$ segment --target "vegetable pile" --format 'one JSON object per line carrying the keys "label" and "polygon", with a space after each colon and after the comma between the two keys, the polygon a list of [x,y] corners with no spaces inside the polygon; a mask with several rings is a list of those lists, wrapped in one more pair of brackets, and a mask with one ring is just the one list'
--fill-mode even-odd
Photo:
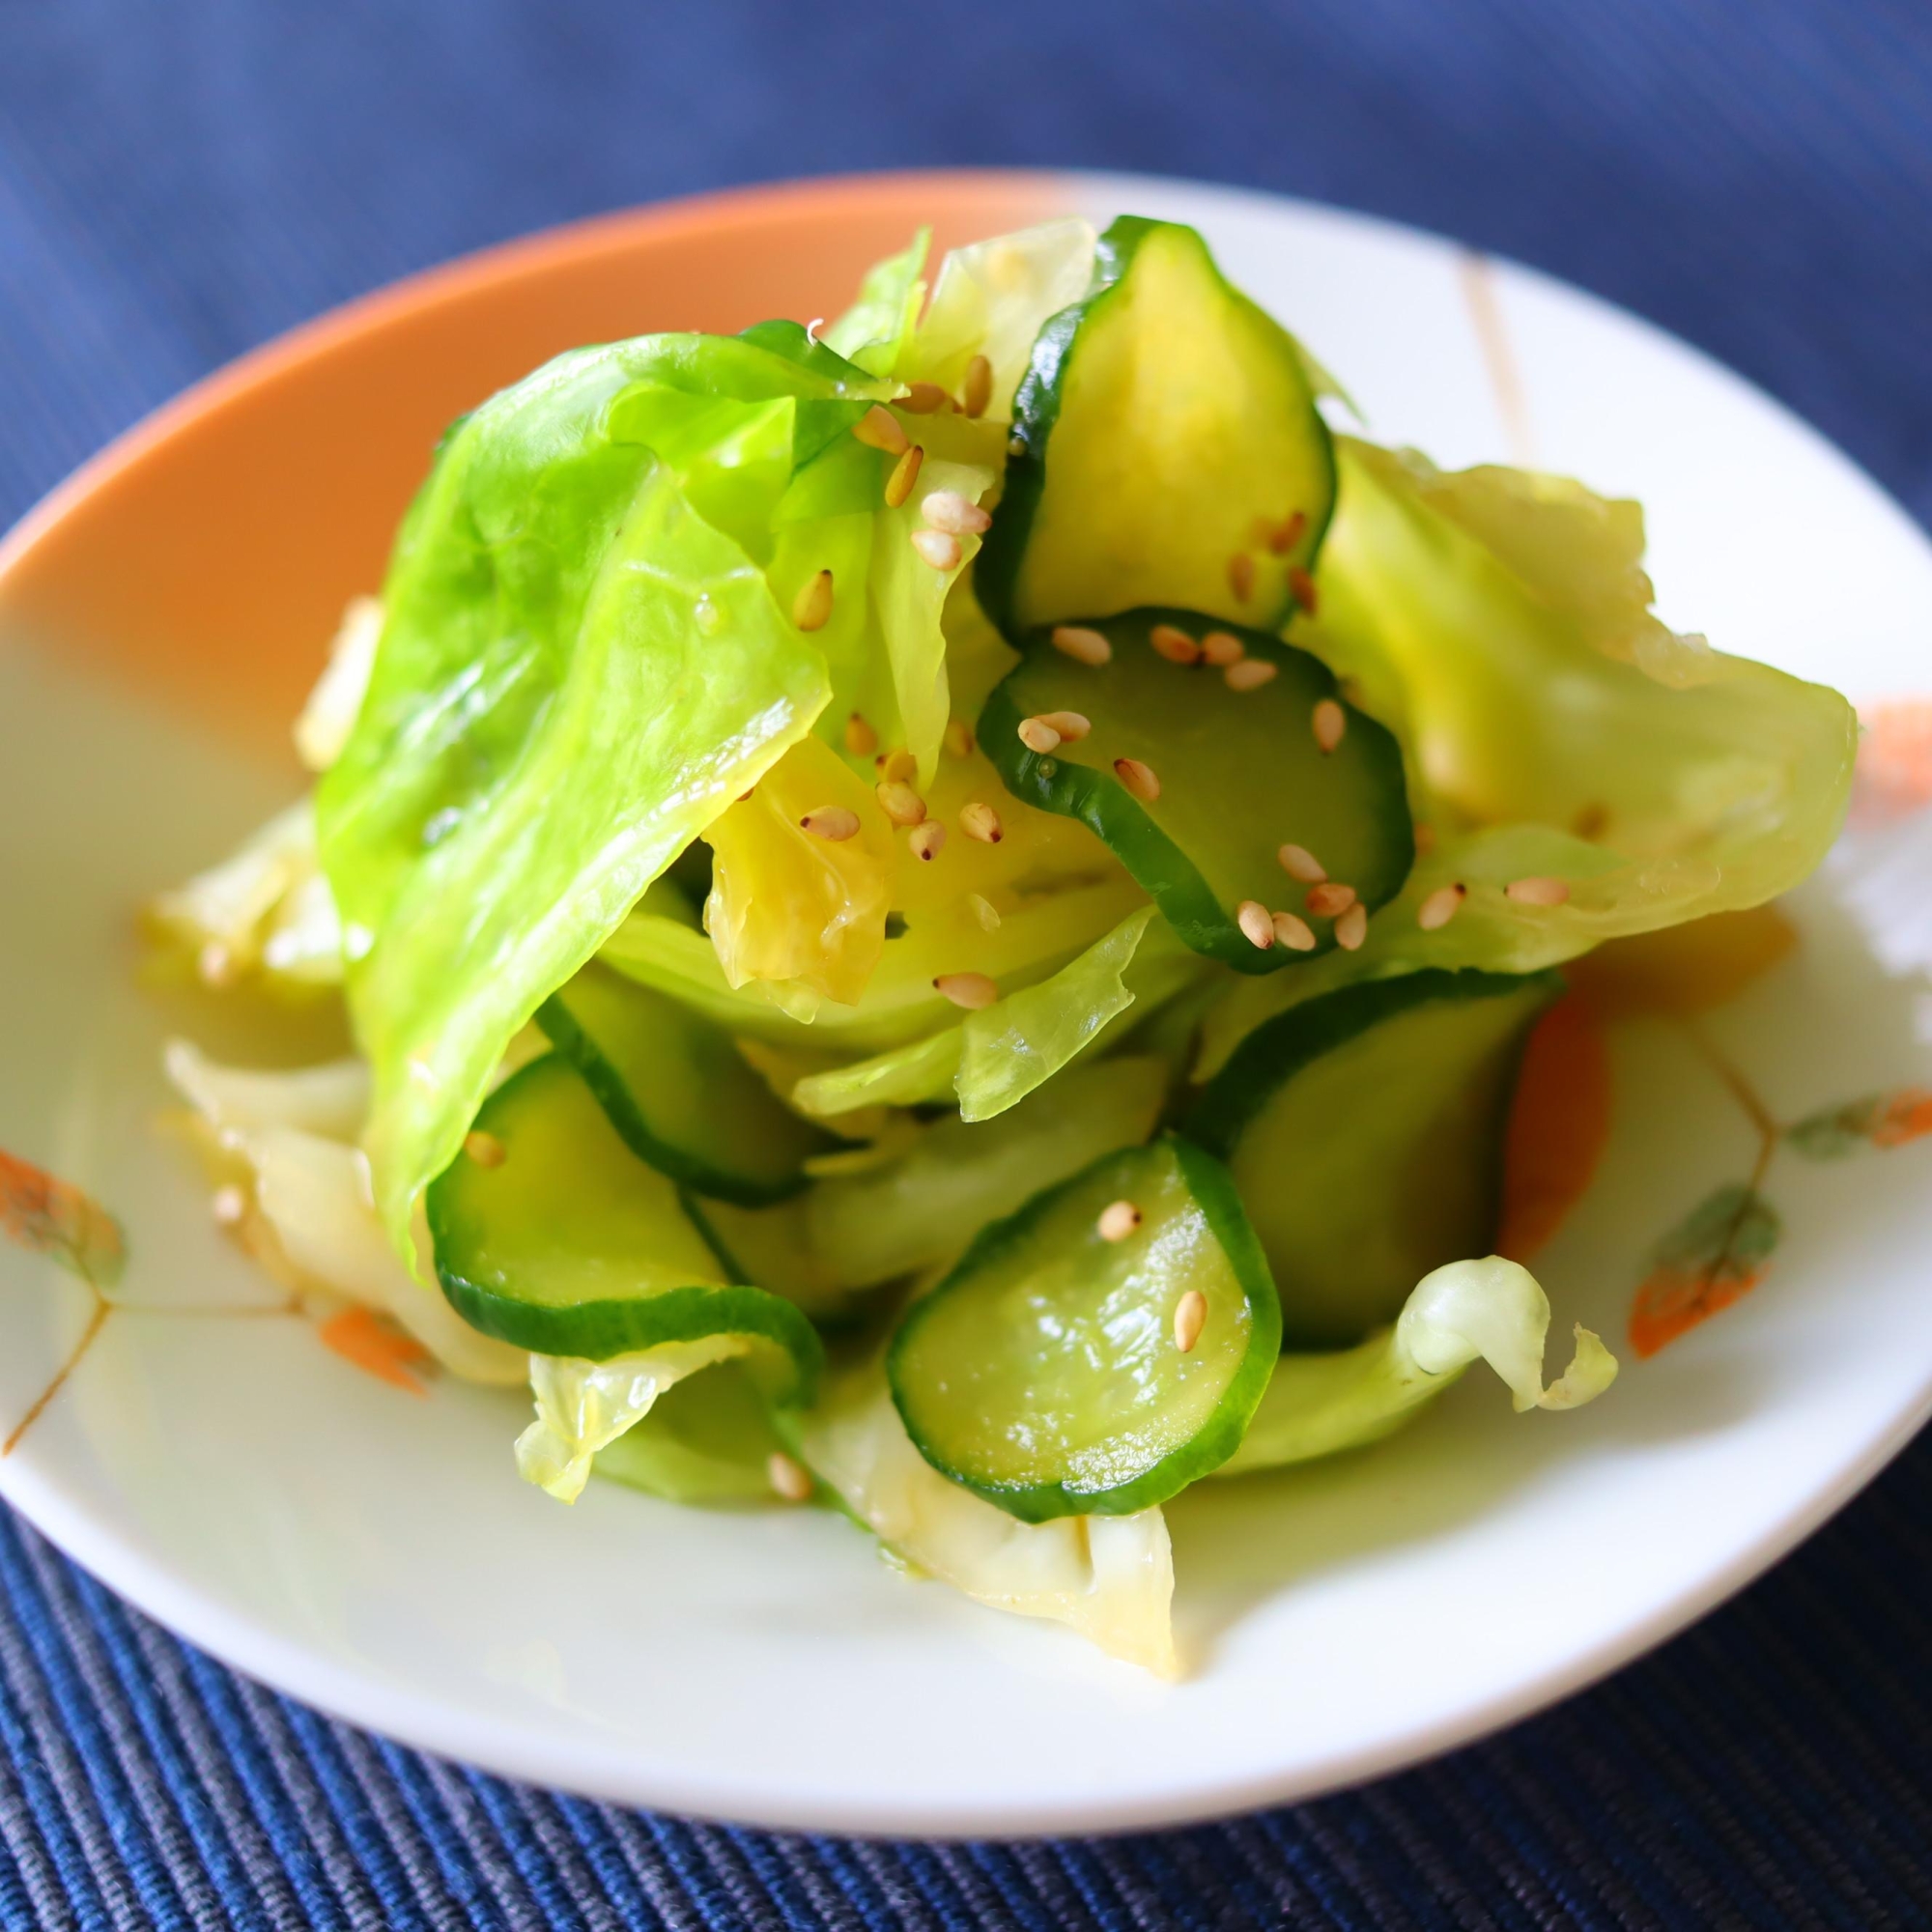
{"label": "vegetable pile", "polygon": [[1002,1608],[1065,1621],[1114,1654],[1171,1673],[1171,1556],[1160,1506],[1190,1484],[1374,1441],[1483,1358],[1524,1408],[1588,1402],[1616,1372],[1595,1335],[1544,1385],[1548,1300],[1522,1265],[1494,1256],[1504,1137],[1524,1039],[1563,988],[1557,967],[1605,941],[1765,901],[1806,874],[1837,830],[1856,731],[1839,696],[1669,631],[1652,614],[1639,510],[1560,478],[1488,466],[1459,473],[1330,431],[1321,365],[1224,278],[1193,230],[1126,216],[1103,234],[1067,219],[947,255],[926,298],[924,237],[869,273],[855,308],[822,333],[776,321],[733,336],[662,335],[567,353],[453,424],[401,529],[381,602],[356,608],[297,735],[319,784],[235,857],[155,908],[208,979],[345,997],[359,1058],[286,1075],[226,1069],[177,1042],[169,1067],[204,1123],[235,1219],[271,1266],[388,1313],[462,1376],[531,1384],[537,1416],[516,1444],[522,1473],[567,1502],[598,1472],[681,1502],[836,1501],[902,1561]]}

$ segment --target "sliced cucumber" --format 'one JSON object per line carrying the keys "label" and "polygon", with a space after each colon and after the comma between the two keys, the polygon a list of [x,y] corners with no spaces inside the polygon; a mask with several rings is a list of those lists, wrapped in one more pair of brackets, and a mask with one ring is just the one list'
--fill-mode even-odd
{"label": "sliced cucumber", "polygon": [[[887,1364],[894,1397],[911,1438],[933,1467],[1028,1522],[1075,1514],[1126,1514],[1159,1503],[1217,1465],[1236,1450],[1267,1383],[1279,1347],[1279,1312],[1272,1281],[1225,1167],[1187,1140],[1172,1134],[1149,1146],[1108,1155],[982,1233],[944,1282],[910,1308],[892,1342]],[[1102,1235],[1102,1212],[1123,1202],[1138,1211],[1138,1226]],[[1192,1295],[1203,1317],[1183,1352],[1176,1329]]]}
{"label": "sliced cucumber", "polygon": [[795,1304],[817,1323],[837,1326],[849,1312],[856,1295],[848,1279],[811,1240],[811,1212],[823,1183],[782,1202],[765,1208],[744,1208],[729,1203],[687,1197],[684,1207],[731,1280],[749,1282]]}
{"label": "sliced cucumber", "polygon": [[[1233,691],[1215,668],[1172,662],[1149,643],[1155,625],[1174,625],[1199,638],[1203,622],[1185,611],[1152,608],[1094,623],[1112,646],[1111,660],[1096,667],[1075,662],[1037,632],[1025,638],[1026,656],[989,696],[979,720],[980,740],[1009,789],[1027,803],[1083,820],[1113,849],[1189,948],[1247,973],[1264,973],[1333,949],[1334,921],[1306,913],[1307,885],[1290,878],[1277,856],[1287,842],[1318,857],[1331,881],[1348,884],[1371,912],[1399,892],[1413,861],[1413,832],[1398,742],[1385,728],[1340,699],[1335,679],[1317,658],[1252,630],[1235,630],[1250,660],[1273,666],[1274,677],[1252,690]],[[1314,952],[1256,945],[1236,923],[1243,899],[1303,918],[1317,938]],[[1059,711],[1075,712],[1092,722],[1089,735],[1036,753],[1018,736],[1023,721]],[[1313,712],[1321,700],[1339,703],[1346,729],[1327,753],[1314,736]],[[1152,768],[1159,796],[1136,796],[1114,767],[1123,757]]]}
{"label": "sliced cucumber", "polygon": [[1347,1347],[1398,1314],[1415,1284],[1439,1265],[1491,1253],[1499,1212],[1503,1140],[1522,1047],[1534,1020],[1562,989],[1559,975],[1512,976],[1434,970],[1346,987],[1291,1009],[1254,1030],[1206,1089],[1186,1123],[1189,1131],[1227,1161],[1280,1290],[1284,1331],[1292,1348]]}
{"label": "sliced cucumber", "polygon": [[724,1029],[661,992],[643,986],[593,962],[582,969],[537,1010],[537,1023],[555,1047],[576,1066],[632,1152],[693,1191],[750,1206],[783,1199],[805,1185],[804,1160],[838,1143],[785,1108],[738,1052]]}
{"label": "sliced cucumber", "polygon": [[594,1456],[594,1473],[681,1504],[703,1506],[765,1503],[773,1499],[768,1459],[782,1447],[758,1386],[734,1361],[724,1361],[678,1382],[662,1394],[642,1417]]}
{"label": "sliced cucumber", "polygon": [[753,1286],[733,1285],[683,1208],[674,1182],[633,1155],[574,1066],[554,1053],[524,1067],[486,1100],[465,1151],[430,1187],[426,1206],[439,1277],[448,1300],[471,1326],[533,1352],[591,1360],[723,1334],[741,1335],[758,1346],[746,1358],[774,1401],[805,1400],[823,1354],[811,1323],[791,1303]]}
{"label": "sliced cucumber", "polygon": [[1201,237],[1188,227],[1122,216],[1101,237],[1091,292],[1043,327],[1017,394],[1003,500],[976,566],[976,588],[987,611],[1005,631],[1162,604],[1271,629],[1294,605],[1290,577],[1310,567],[1335,500],[1335,459],[1298,345],[1269,316],[1224,281]]}

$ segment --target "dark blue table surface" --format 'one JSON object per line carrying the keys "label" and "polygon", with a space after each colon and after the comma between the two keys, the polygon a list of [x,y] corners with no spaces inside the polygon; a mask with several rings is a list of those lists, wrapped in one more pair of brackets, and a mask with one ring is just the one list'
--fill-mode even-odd
{"label": "dark blue table surface", "polygon": [[[305,7],[236,0],[0,0],[0,526],[152,405],[265,336],[411,269],[557,219],[704,187],[803,173],[910,164],[1011,163],[1138,168],[1282,189],[1420,223],[1552,270],[1654,318],[1733,363],[1839,440],[1924,522],[1932,513],[1932,11],[1916,0],[1344,0],[830,8],[442,0]],[[159,1633],[0,1513],[0,1927],[1382,1927],[1932,1926],[1932,1445],[1922,1440],[1833,1525],[1732,1605],[1608,1684],[1494,1740],[1369,1789],[1236,1823],[1132,1839],[1017,1847],[881,1847],[714,1829],[524,1789],[406,1752],[262,1691]]]}

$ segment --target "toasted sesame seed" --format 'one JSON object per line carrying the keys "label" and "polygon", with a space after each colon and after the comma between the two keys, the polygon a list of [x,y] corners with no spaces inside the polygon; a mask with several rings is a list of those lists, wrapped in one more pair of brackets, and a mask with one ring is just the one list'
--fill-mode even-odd
{"label": "toasted sesame seed", "polygon": [[1506,895],[1512,901],[1529,905],[1547,907],[1560,905],[1569,898],[1571,889],[1567,882],[1559,878],[1545,876],[1531,876],[1510,882],[1505,888]]}
{"label": "toasted sesame seed", "polygon": [[479,1167],[493,1169],[501,1165],[506,1157],[506,1150],[501,1140],[492,1133],[479,1129],[470,1131],[464,1140],[464,1151],[468,1157]]}
{"label": "toasted sesame seed", "polygon": [[1090,735],[1092,728],[1091,721],[1083,714],[1069,710],[1057,710],[1040,715],[1040,721],[1056,731],[1064,742],[1078,742]]}
{"label": "toasted sesame seed", "polygon": [[909,782],[917,776],[917,760],[908,749],[898,748],[875,757],[875,768],[883,781]]}
{"label": "toasted sesame seed", "polygon": [[919,414],[934,412],[946,407],[951,400],[946,390],[938,384],[925,382],[917,382],[910,384],[906,394],[894,399],[895,407],[908,412]]}
{"label": "toasted sesame seed", "polygon": [[809,1471],[793,1458],[781,1451],[774,1451],[767,1460],[766,1470],[768,1481],[773,1492],[782,1499],[791,1503],[803,1503],[810,1499],[814,1487],[813,1480]]}
{"label": "toasted sesame seed", "polygon": [[211,1213],[218,1226],[233,1227],[241,1223],[247,1211],[247,1195],[240,1185],[228,1184],[216,1189],[211,1200]]}
{"label": "toasted sesame seed", "polygon": [[1198,663],[1201,656],[1201,645],[1190,634],[1175,626],[1157,623],[1150,630],[1149,640],[1152,648],[1166,660],[1179,665],[1190,666]]}
{"label": "toasted sesame seed", "polygon": [[1024,746],[1034,753],[1043,754],[1056,749],[1061,741],[1061,733],[1041,718],[1030,717],[1021,721],[1017,728],[1017,735]]}
{"label": "toasted sesame seed", "polygon": [[900,827],[914,826],[923,822],[927,814],[924,801],[911,785],[901,781],[888,779],[877,785],[874,789],[882,809],[893,823]]}
{"label": "toasted sesame seed", "polygon": [[1241,661],[1229,665],[1223,672],[1224,681],[1231,691],[1244,693],[1259,689],[1278,676],[1279,667],[1272,661],[1244,657]]}
{"label": "toasted sesame seed", "polygon": [[1052,632],[1051,640],[1055,648],[1070,658],[1090,667],[1100,667],[1109,663],[1113,655],[1112,645],[1108,639],[1098,631],[1079,626],[1057,626]]}
{"label": "toasted sesame seed", "polygon": [[804,632],[815,632],[824,626],[832,614],[834,599],[834,578],[830,569],[821,569],[802,584],[794,597],[792,616],[795,627]]}
{"label": "toasted sesame seed", "polygon": [[1353,886],[1325,880],[1311,887],[1305,897],[1306,909],[1316,917],[1332,918],[1340,916],[1355,903],[1357,896]]}
{"label": "toasted sesame seed", "polygon": [[1308,572],[1299,566],[1292,566],[1287,573],[1288,585],[1297,605],[1312,617],[1317,614],[1319,608],[1319,593],[1315,582]]}
{"label": "toasted sesame seed", "polygon": [[989,976],[979,972],[968,971],[939,975],[933,980],[934,987],[947,1001],[966,1010],[980,1010],[996,1003],[999,997],[997,984]]}
{"label": "toasted sesame seed", "polygon": [[911,543],[923,560],[936,570],[944,572],[956,568],[961,561],[962,551],[959,539],[952,533],[922,528],[912,532]]}
{"label": "toasted sesame seed", "polygon": [[924,522],[931,528],[961,535],[982,533],[990,526],[991,519],[989,513],[959,492],[948,490],[931,492],[923,499],[921,508]]}
{"label": "toasted sesame seed", "polygon": [[1326,869],[1308,848],[1288,841],[1278,848],[1278,861],[1289,875],[1303,884],[1318,885],[1327,880]]}
{"label": "toasted sesame seed", "polygon": [[998,844],[1004,837],[1004,829],[998,811],[990,805],[978,800],[969,802],[958,811],[959,828],[966,837],[979,842]]}
{"label": "toasted sesame seed", "polygon": [[1255,579],[1255,564],[1252,555],[1245,552],[1237,552],[1231,556],[1228,563],[1228,578],[1231,589],[1237,600],[1244,603],[1252,596]]}
{"label": "toasted sesame seed", "polygon": [[924,451],[921,445],[914,443],[901,454],[888,478],[884,491],[884,500],[888,508],[896,508],[904,504],[911,495],[923,464]]}
{"label": "toasted sesame seed", "polygon": [[1198,1342],[1205,1327],[1208,1307],[1205,1296],[1199,1289],[1189,1289],[1180,1297],[1176,1307],[1173,1320],[1173,1335],[1176,1348],[1181,1353],[1190,1353]]}
{"label": "toasted sesame seed", "polygon": [[962,718],[953,718],[949,721],[943,739],[945,749],[952,756],[963,758],[971,755],[975,748],[975,733],[970,724]]}
{"label": "toasted sesame seed", "polygon": [[838,806],[826,806],[808,811],[799,821],[801,827],[810,835],[834,842],[842,842],[856,836],[862,826],[858,813],[849,808]]}
{"label": "toasted sesame seed", "polygon": [[909,834],[908,844],[915,857],[923,862],[930,863],[944,847],[947,836],[946,827],[941,821],[928,818],[914,827]]}
{"label": "toasted sesame seed", "polygon": [[1573,821],[1573,832],[1577,838],[1589,840],[1599,838],[1607,827],[1609,816],[1607,808],[1600,802],[1591,802],[1580,809]]}
{"label": "toasted sesame seed", "polygon": [[1413,827],[1413,844],[1416,855],[1420,857],[1432,855],[1436,850],[1437,840],[1435,829],[1432,824],[1418,822]]}
{"label": "toasted sesame seed", "polygon": [[876,730],[859,712],[853,711],[848,717],[843,732],[843,743],[848,753],[857,756],[871,755],[877,749],[878,739]]}
{"label": "toasted sesame seed", "polygon": [[1007,450],[1010,458],[1024,457],[1028,451],[1028,443],[1024,435],[1016,431],[1008,438]]}
{"label": "toasted sesame seed", "polygon": [[1162,792],[1157,775],[1151,767],[1143,761],[1127,757],[1120,757],[1113,760],[1113,769],[1123,786],[1135,797],[1145,803],[1156,802]]}
{"label": "toasted sesame seed", "polygon": [[1122,1198],[1112,1202],[1100,1212],[1096,1222],[1096,1232],[1100,1238],[1109,1242],[1118,1242],[1127,1237],[1141,1226],[1143,1218],[1140,1208],[1132,1201]]}
{"label": "toasted sesame seed", "polygon": [[874,404],[853,427],[852,434],[861,442],[894,456],[901,455],[908,446],[908,440],[902,427],[886,409]]}
{"label": "toasted sesame seed", "polygon": [[738,795],[735,802],[740,803],[748,802],[753,797],[755,790],[755,784]]}
{"label": "toasted sesame seed", "polygon": [[1318,746],[1325,753],[1334,752],[1342,743],[1347,731],[1347,715],[1341,704],[1332,698],[1322,698],[1316,703],[1311,714],[1312,728]]}
{"label": "toasted sesame seed", "polygon": [[1001,916],[989,900],[980,894],[975,893],[966,895],[965,904],[982,929],[989,931],[997,929],[1001,923]]}
{"label": "toasted sesame seed", "polygon": [[197,972],[203,982],[214,988],[224,988],[235,983],[239,970],[235,954],[228,946],[218,941],[210,941],[202,947],[197,957]]}
{"label": "toasted sesame seed", "polygon": [[991,399],[993,377],[991,364],[983,354],[976,354],[968,363],[962,383],[961,404],[966,416],[977,418],[982,415]]}
{"label": "toasted sesame seed", "polygon": [[1215,631],[1207,634],[1201,640],[1201,656],[1203,661],[1211,666],[1224,668],[1240,661],[1246,656],[1245,646],[1240,639],[1226,631]]}
{"label": "toasted sesame seed", "polygon": [[1272,917],[1267,908],[1254,899],[1240,901],[1236,908],[1237,924],[1245,937],[1259,950],[1268,950],[1276,942]]}
{"label": "toasted sesame seed", "polygon": [[1272,916],[1272,924],[1277,942],[1289,950],[1300,952],[1313,951],[1317,944],[1316,935],[1307,923],[1295,915],[1286,911],[1277,911]]}
{"label": "toasted sesame seed", "polygon": [[1265,539],[1266,548],[1275,555],[1284,555],[1293,550],[1306,529],[1307,520],[1305,512],[1296,510],[1270,529]]}
{"label": "toasted sesame seed", "polygon": [[1333,930],[1337,945],[1346,951],[1351,952],[1360,949],[1367,935],[1368,916],[1366,907],[1358,902],[1350,907],[1336,920]]}
{"label": "toasted sesame seed", "polygon": [[1445,925],[1457,915],[1466,895],[1466,887],[1460,882],[1454,882],[1430,892],[1417,908],[1417,924],[1425,931],[1436,930]]}

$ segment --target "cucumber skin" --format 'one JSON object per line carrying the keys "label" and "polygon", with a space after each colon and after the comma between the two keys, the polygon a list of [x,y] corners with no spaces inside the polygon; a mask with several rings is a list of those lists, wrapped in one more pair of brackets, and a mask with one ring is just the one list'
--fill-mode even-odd
{"label": "cucumber skin", "polygon": [[1221,1159],[1229,1159],[1244,1129],[1287,1079],[1329,1051],[1352,1039],[1382,1021],[1429,1000],[1490,997],[1542,984],[1554,996],[1564,988],[1563,977],[1553,969],[1525,976],[1433,968],[1397,977],[1349,985],[1273,1016],[1246,1036],[1196,1101],[1183,1123],[1187,1133]]}
{"label": "cucumber skin", "polygon": [[1121,1151],[1109,1152],[1079,1174],[1037,1194],[1015,1213],[983,1229],[946,1279],[906,1312],[889,1345],[886,1364],[890,1392],[909,1435],[924,1460],[941,1474],[1023,1521],[1038,1523],[1072,1515],[1128,1515],[1162,1503],[1226,1462],[1239,1445],[1270,1380],[1281,1345],[1281,1310],[1272,1276],[1229,1173],[1220,1160],[1179,1132],[1168,1132],[1150,1145],[1170,1148],[1244,1293],[1252,1318],[1248,1348],[1206,1428],[1128,1483],[1105,1492],[1075,1491],[1059,1482],[1026,1485],[984,1484],[946,1463],[922,1437],[901,1389],[900,1359],[924,1315],[953,1285],[984,1266],[997,1264],[1006,1250],[1027,1237],[1033,1222],[1103,1163],[1120,1159]]}
{"label": "cucumber skin", "polygon": [[[1009,792],[1027,804],[1082,821],[1119,857],[1184,944],[1196,952],[1244,974],[1260,976],[1304,964],[1334,950],[1331,938],[1306,953],[1278,946],[1263,951],[1247,939],[1192,862],[1112,773],[1030,750],[1017,737],[1022,717],[1003,679],[986,697],[975,727],[980,745]],[[1377,732],[1389,739],[1401,786],[1400,752],[1387,728],[1345,701],[1334,674],[1311,654],[1276,639],[1257,640],[1255,654],[1303,657],[1319,672],[1324,695],[1346,705],[1352,733]],[[1199,618],[1185,611],[1159,609],[1125,612],[1106,622],[1171,621],[1198,625]],[[1405,785],[1399,794],[1407,860],[1388,898],[1399,893],[1413,863],[1413,836]],[[1052,648],[1045,640],[1027,639],[1028,651]],[[1369,903],[1371,913],[1388,899]]]}
{"label": "cucumber skin", "polygon": [[[1050,317],[1041,327],[1014,399],[1011,436],[999,506],[974,564],[973,589],[988,618],[1010,639],[1014,630],[1012,603],[1035,515],[1045,487],[1048,444],[1060,414],[1063,370],[1083,324],[1126,273],[1142,242],[1151,232],[1171,225],[1150,217],[1121,214],[1098,239],[1092,283],[1079,301]],[[1326,454],[1331,488],[1309,544],[1306,567],[1312,570],[1335,510],[1339,479],[1331,433],[1310,394],[1310,412],[1315,433]],[[1280,628],[1294,608],[1292,600],[1282,611],[1257,622],[1260,628]],[[1222,277],[1231,299],[1254,305]]]}
{"label": "cucumber skin", "polygon": [[621,1138],[636,1155],[691,1192],[746,1207],[772,1205],[803,1191],[810,1179],[802,1172],[792,1180],[767,1187],[710,1166],[655,1136],[624,1081],[560,998],[553,995],[538,1008],[533,1019],[553,1047],[574,1065]]}

